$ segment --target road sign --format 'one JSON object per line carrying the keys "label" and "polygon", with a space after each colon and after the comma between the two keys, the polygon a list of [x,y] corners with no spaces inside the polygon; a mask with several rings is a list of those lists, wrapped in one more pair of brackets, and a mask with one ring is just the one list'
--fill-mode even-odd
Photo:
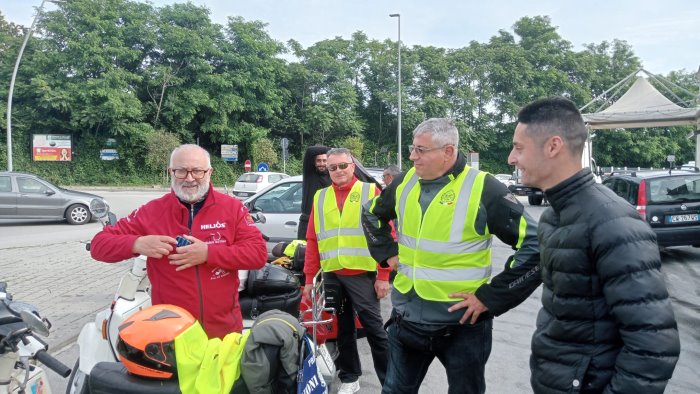
{"label": "road sign", "polygon": [[286,150],[287,146],[288,148],[289,140],[286,138],[282,138],[281,141],[281,145],[282,149]]}
{"label": "road sign", "polygon": [[267,172],[269,171],[269,167],[267,163],[262,162],[257,165],[257,171],[260,172]]}
{"label": "road sign", "polygon": [[101,149],[100,154],[101,161],[102,160],[115,160],[119,159],[118,151],[115,149],[110,149]]}
{"label": "road sign", "polygon": [[246,160],[244,163],[244,167],[245,171],[249,172],[251,170],[252,166],[252,164],[250,160]]}
{"label": "road sign", "polygon": [[234,145],[222,144],[221,147],[221,156],[224,161],[229,162],[237,162],[238,160],[238,145]]}

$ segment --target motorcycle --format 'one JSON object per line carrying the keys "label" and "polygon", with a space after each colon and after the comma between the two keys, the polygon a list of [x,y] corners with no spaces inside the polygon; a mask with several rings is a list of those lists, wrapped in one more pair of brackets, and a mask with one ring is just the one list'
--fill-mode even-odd
{"label": "motorcycle", "polygon": [[6,282],[0,282],[0,394],[23,393],[27,392],[49,394],[51,393],[48,378],[45,371],[36,363],[38,361],[64,378],[69,376],[72,370],[47,353],[48,345],[36,335],[47,336],[51,325],[48,319],[41,317],[35,307],[29,304],[12,300],[12,295],[7,292],[7,286]]}
{"label": "motorcycle", "polygon": [[[138,256],[132,259],[132,268],[123,276],[113,299],[109,306],[97,314],[94,321],[86,324],[82,329],[78,337],[79,355],[69,379],[66,394],[85,394],[89,392],[90,375],[99,363],[100,373],[104,375],[105,371],[101,367],[115,368],[107,363],[120,363],[117,349],[118,327],[130,316],[136,312],[151,305],[150,289],[151,285],[146,270],[146,256]],[[329,309],[325,307],[322,277],[319,276],[313,295],[313,302],[308,303],[307,309],[313,309],[316,313],[305,314],[302,324],[313,332],[314,353],[317,359],[317,365],[329,388],[335,374],[335,367],[331,353],[317,334],[317,326],[328,324]],[[91,212],[105,227],[116,222],[116,217],[102,201],[93,201],[90,207]],[[258,313],[252,314],[243,312],[244,318],[243,322],[244,330],[251,328]],[[138,388],[141,378],[129,376],[129,380]],[[107,374],[116,375],[119,371],[110,370]],[[265,220],[256,217],[252,215],[254,220]],[[246,302],[242,298],[241,305]],[[86,249],[90,247],[88,242]]]}

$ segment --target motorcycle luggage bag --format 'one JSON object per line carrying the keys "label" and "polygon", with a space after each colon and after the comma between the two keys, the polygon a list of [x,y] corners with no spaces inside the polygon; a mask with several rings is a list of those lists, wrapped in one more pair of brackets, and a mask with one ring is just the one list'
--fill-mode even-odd
{"label": "motorcycle luggage bag", "polygon": [[247,286],[247,291],[250,296],[277,294],[289,293],[300,287],[299,279],[289,270],[283,267],[267,263],[261,270],[249,271]]}
{"label": "motorcycle luggage bag", "polygon": [[[93,368],[90,373],[88,380],[89,389],[88,392],[92,394],[181,394],[177,379],[159,380],[161,379],[150,379],[133,375],[129,373],[121,363],[113,362],[99,362]],[[239,378],[235,383],[230,393],[233,394],[250,394],[242,378]]]}
{"label": "motorcycle luggage bag", "polygon": [[295,317],[299,315],[299,307],[302,297],[302,293],[299,286],[292,291],[286,293],[252,296],[244,292],[240,294],[239,300],[241,313],[244,319],[255,319],[264,312],[276,309],[286,312]]}

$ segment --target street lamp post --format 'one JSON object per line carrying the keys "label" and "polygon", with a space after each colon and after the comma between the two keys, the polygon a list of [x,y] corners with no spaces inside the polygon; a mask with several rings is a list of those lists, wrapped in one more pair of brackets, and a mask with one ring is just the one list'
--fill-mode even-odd
{"label": "street lamp post", "polygon": [[402,151],[401,130],[402,132],[401,123],[401,113],[402,115],[401,104],[402,101],[401,96],[401,44],[400,31],[401,33],[400,14],[398,13],[388,15],[391,17],[396,17],[398,20],[398,127],[397,125],[398,142],[397,165],[400,172],[402,169]]}
{"label": "street lamp post", "polygon": [[29,39],[33,32],[36,23],[43,9],[44,5],[47,1],[54,2],[51,0],[42,0],[42,2],[37,11],[37,12],[29,29],[26,33],[18,54],[11,78],[7,102],[7,117],[6,121],[7,125],[7,163],[8,171],[13,171],[12,152],[12,143],[11,139],[12,133],[11,115],[13,94],[15,81],[21,59],[25,48]]}

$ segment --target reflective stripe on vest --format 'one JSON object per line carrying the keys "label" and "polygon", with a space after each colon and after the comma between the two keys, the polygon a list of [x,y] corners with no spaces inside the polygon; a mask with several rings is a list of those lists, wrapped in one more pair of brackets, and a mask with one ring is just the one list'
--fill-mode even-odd
{"label": "reflective stripe on vest", "polygon": [[376,270],[376,262],[370,255],[361,222],[361,213],[362,205],[369,201],[374,195],[374,185],[357,181],[350,190],[343,206],[342,213],[338,208],[335,192],[332,186],[318,191],[314,197],[314,229],[317,236],[320,260],[323,271],[330,272],[345,268],[372,271]]}
{"label": "reflective stripe on vest", "polygon": [[490,278],[491,272],[491,236],[487,228],[484,235],[477,233],[475,226],[486,174],[466,166],[464,171],[442,188],[431,202],[424,215],[419,201],[421,191],[421,187],[414,169],[409,170],[404,180],[397,188],[396,212],[399,219],[397,229],[399,248],[399,264],[394,286],[400,293],[407,293],[412,287],[421,298],[434,301],[453,301],[448,295],[454,292],[473,292]]}

